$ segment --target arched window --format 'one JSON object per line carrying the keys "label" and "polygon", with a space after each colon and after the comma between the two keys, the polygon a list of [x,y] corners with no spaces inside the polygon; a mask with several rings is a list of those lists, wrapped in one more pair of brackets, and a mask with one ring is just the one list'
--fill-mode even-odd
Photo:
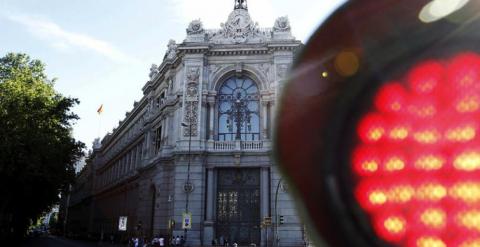
{"label": "arched window", "polygon": [[244,140],[260,140],[260,135],[259,96],[259,91],[256,83],[247,77],[231,77],[223,83],[218,94],[218,139],[221,141]]}

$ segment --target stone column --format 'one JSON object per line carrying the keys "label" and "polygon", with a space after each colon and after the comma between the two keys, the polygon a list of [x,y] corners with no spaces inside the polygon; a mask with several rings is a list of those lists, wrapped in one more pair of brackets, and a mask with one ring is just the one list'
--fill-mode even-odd
{"label": "stone column", "polygon": [[268,112],[267,108],[268,106],[268,102],[262,100],[261,104],[262,106],[262,128],[261,126],[262,132],[262,138],[265,139],[269,138],[268,137],[268,133],[267,135],[268,129],[268,125],[267,127],[268,121],[267,123],[268,117]]}
{"label": "stone column", "polygon": [[[260,180],[260,213],[261,219],[262,221],[264,217],[270,216],[269,213],[270,198],[269,189],[269,171],[268,167],[262,167],[261,169]],[[260,231],[262,231],[261,236],[261,246],[265,246],[266,242],[267,244],[267,238],[270,243],[271,235],[271,233],[269,229],[270,228],[264,228]]]}
{"label": "stone column", "polygon": [[206,203],[206,219],[204,222],[204,237],[203,237],[205,245],[209,245],[214,237],[215,236],[214,231],[214,205],[215,201],[214,193],[215,195],[214,176],[214,169],[207,169],[207,180]]}
{"label": "stone column", "polygon": [[[276,113],[275,106],[275,101],[270,101],[269,105],[270,117],[270,125],[268,126],[269,130],[269,137],[272,137],[273,136],[275,123],[274,124],[275,116],[275,111]],[[269,138],[271,139],[273,138]]]}
{"label": "stone column", "polygon": [[208,102],[210,112],[209,115],[209,140],[213,141],[214,139],[214,128],[215,110],[215,101],[212,101]]}

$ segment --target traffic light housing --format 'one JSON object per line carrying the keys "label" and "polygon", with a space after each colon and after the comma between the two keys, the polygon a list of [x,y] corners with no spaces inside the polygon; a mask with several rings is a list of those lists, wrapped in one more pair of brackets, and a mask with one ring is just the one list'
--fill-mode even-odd
{"label": "traffic light housing", "polygon": [[284,218],[284,216],[283,215],[279,215],[279,224],[281,225],[285,223]]}
{"label": "traffic light housing", "polygon": [[[480,221],[471,221],[480,215],[480,169],[480,143],[477,133],[480,116],[476,114],[480,104],[478,68],[480,57],[480,24],[477,17],[480,7],[477,1],[393,1],[350,1],[334,13],[315,33],[298,58],[291,72],[290,82],[285,86],[277,117],[276,154],[283,171],[293,185],[292,189],[299,198],[310,225],[321,241],[333,246],[464,246],[480,243],[476,229],[480,229]],[[437,9],[427,9],[435,2],[437,7],[450,7],[451,13],[445,12],[442,18]],[[431,16],[440,18],[423,18],[426,8]],[[455,6],[446,6],[456,2]]]}

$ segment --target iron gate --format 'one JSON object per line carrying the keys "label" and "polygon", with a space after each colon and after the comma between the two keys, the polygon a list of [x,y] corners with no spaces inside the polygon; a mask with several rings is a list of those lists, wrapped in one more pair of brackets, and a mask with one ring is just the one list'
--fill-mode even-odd
{"label": "iron gate", "polygon": [[218,241],[222,238],[231,244],[236,243],[240,245],[247,245],[251,243],[260,244],[260,169],[244,169],[234,168],[232,169],[218,169],[217,204],[216,237]]}

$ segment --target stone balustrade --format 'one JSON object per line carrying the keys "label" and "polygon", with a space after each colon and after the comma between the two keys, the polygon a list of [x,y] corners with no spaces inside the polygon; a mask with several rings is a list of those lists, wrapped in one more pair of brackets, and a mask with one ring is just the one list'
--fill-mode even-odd
{"label": "stone balustrade", "polygon": [[215,141],[207,143],[207,147],[208,151],[213,152],[221,152],[242,151],[264,151],[268,149],[270,149],[271,145],[270,146],[270,141]]}

